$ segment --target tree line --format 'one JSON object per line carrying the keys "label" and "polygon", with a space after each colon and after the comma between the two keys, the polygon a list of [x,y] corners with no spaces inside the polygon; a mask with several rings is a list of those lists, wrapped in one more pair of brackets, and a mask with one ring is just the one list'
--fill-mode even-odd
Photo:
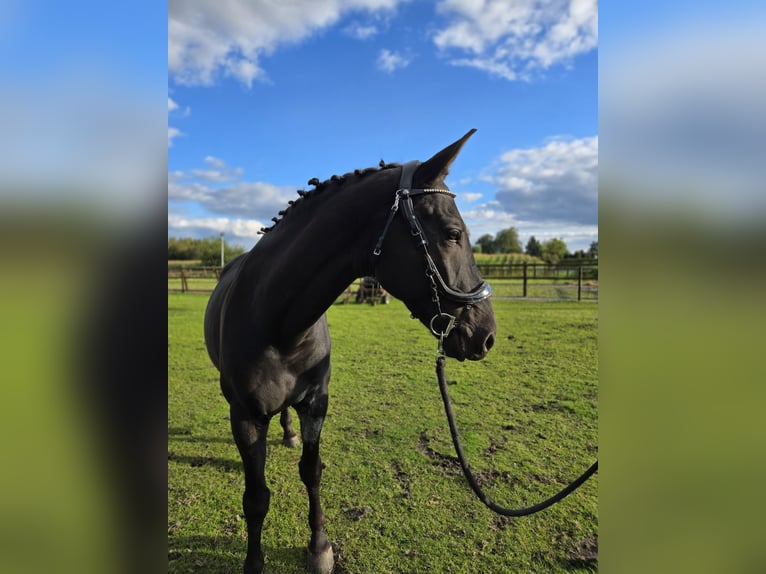
{"label": "tree line", "polygon": [[[572,258],[579,259],[598,258],[598,241],[593,241],[587,251],[581,250],[570,253],[564,241],[558,237],[542,242],[531,236],[522,250],[516,228],[512,227],[499,231],[496,235],[486,234],[478,238],[473,247],[474,251],[478,253],[522,253],[539,258],[550,264],[556,264],[562,260]],[[168,260],[193,261],[199,261],[202,266],[220,266],[222,237],[211,237],[202,239],[184,238],[168,238]],[[224,241],[224,259],[226,263],[246,250],[229,244]]]}
{"label": "tree line", "polygon": [[556,264],[561,260],[570,258],[581,259],[598,257],[598,241],[592,242],[588,250],[580,250],[570,253],[563,239],[555,238],[542,242],[531,236],[523,250],[521,246],[516,228],[511,227],[500,231],[496,235],[486,234],[478,238],[473,247],[474,251],[480,253],[522,253],[539,258],[550,264]]}
{"label": "tree line", "polygon": [[202,239],[184,238],[168,238],[168,260],[195,261],[199,260],[201,265],[206,266],[220,266],[221,260],[221,241],[224,241],[224,261],[227,262],[245,251],[243,248],[227,244],[224,239],[219,236]]}

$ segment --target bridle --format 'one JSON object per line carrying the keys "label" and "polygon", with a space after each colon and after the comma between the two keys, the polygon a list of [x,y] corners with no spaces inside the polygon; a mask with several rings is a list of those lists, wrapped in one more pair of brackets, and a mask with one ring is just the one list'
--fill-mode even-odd
{"label": "bridle", "polygon": [[[489,284],[482,280],[478,287],[469,292],[458,291],[450,287],[442,276],[428,250],[428,239],[415,213],[412,197],[429,194],[443,194],[454,198],[455,194],[444,188],[412,188],[413,175],[421,162],[412,161],[403,165],[399,185],[386,223],[373,251],[375,257],[380,256],[385,238],[392,222],[399,208],[410,228],[411,235],[417,238],[424,254],[426,265],[425,275],[431,280],[432,298],[438,312],[431,318],[429,326],[433,334],[440,339],[439,352],[443,352],[442,345],[444,340],[458,323],[457,317],[442,311],[440,302],[442,297],[463,306],[467,309],[491,296],[492,290]],[[436,324],[444,320],[444,328]]]}

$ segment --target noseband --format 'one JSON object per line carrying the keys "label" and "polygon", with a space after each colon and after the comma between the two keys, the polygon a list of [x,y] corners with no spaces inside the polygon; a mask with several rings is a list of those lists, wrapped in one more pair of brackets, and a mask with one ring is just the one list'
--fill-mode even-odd
{"label": "noseband", "polygon": [[[426,265],[426,275],[430,280],[433,292],[432,299],[437,308],[437,314],[432,317],[429,325],[434,335],[440,338],[439,348],[441,352],[442,342],[456,325],[456,317],[443,312],[440,305],[440,295],[453,302],[468,307],[490,297],[492,292],[490,285],[485,280],[475,289],[470,292],[464,292],[453,289],[447,284],[439,271],[428,250],[428,241],[424,231],[416,216],[412,199],[413,196],[437,193],[447,195],[454,198],[455,194],[446,189],[434,188],[411,189],[414,173],[421,162],[413,161],[403,165],[399,186],[395,195],[394,202],[383,230],[372,253],[377,257],[381,254],[382,246],[391,223],[401,204],[401,211],[410,228],[412,236],[417,238],[420,245],[423,249]],[[436,324],[442,321],[447,322],[443,328]]]}

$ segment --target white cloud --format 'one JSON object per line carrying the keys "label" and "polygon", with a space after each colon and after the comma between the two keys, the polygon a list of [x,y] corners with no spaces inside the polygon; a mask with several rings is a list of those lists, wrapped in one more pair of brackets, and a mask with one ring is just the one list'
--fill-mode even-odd
{"label": "white cloud", "polygon": [[438,5],[438,10],[450,19],[449,24],[434,36],[436,47],[446,52],[457,52],[465,55],[451,58],[451,64],[477,68],[510,80],[530,78],[536,73],[557,64],[568,64],[575,56],[586,53],[596,48],[598,43],[598,0],[555,0],[542,3],[531,0],[520,0],[512,2],[505,0],[442,0]]}
{"label": "white cloud", "polygon": [[407,67],[410,63],[410,59],[397,52],[393,52],[387,49],[382,49],[378,55],[377,64],[378,68],[386,72],[391,73],[399,69]]}
{"label": "white cloud", "polygon": [[227,168],[227,165],[225,161],[219,158],[209,155],[204,158],[203,162],[208,165],[214,168],[223,170]]}
{"label": "white cloud", "polygon": [[242,168],[232,168],[227,165],[225,161],[212,156],[207,156],[204,161],[208,169],[194,169],[190,172],[197,178],[208,182],[223,183],[239,179],[243,172]]}
{"label": "white cloud", "polygon": [[280,187],[269,183],[261,182],[239,182],[229,187],[213,190],[210,194],[206,206],[210,212],[234,215],[240,215],[268,220],[280,210],[285,208],[289,199],[295,199],[295,190],[291,188]]}
{"label": "white cloud", "polygon": [[168,147],[172,147],[173,139],[179,136],[183,135],[183,134],[179,129],[172,127],[168,126]]}
{"label": "white cloud", "polygon": [[234,77],[249,87],[254,80],[265,78],[265,73],[260,64],[260,58],[270,53],[281,44],[298,42],[312,33],[336,23],[344,13],[363,10],[372,13],[391,10],[404,0],[316,0],[300,2],[275,2],[268,0],[170,0],[168,4],[168,70],[176,82],[192,85],[211,85],[221,73]]}
{"label": "white cloud", "polygon": [[259,230],[265,225],[258,220],[237,218],[216,217],[200,218],[188,217],[177,214],[168,214],[168,237],[187,237],[204,238],[218,235],[223,232],[227,243],[232,243],[249,249],[259,238]]}
{"label": "white cloud", "polygon": [[252,81],[262,75],[262,70],[254,60],[243,57],[241,58],[231,57],[225,61],[225,75],[234,77],[239,80],[248,87],[252,85]]}
{"label": "white cloud", "polygon": [[230,186],[217,188],[197,181],[186,182],[168,181],[168,199],[176,201],[188,201],[195,202],[211,213],[234,216],[243,216],[267,220],[276,215],[278,211],[286,207],[288,200],[295,198],[295,190],[285,188],[262,182],[238,182]]}
{"label": "white cloud", "polygon": [[181,109],[177,102],[175,102],[172,98],[168,97],[168,115],[172,112],[177,112],[173,115],[177,115],[179,114],[183,117],[188,117],[191,112],[191,107],[187,106]]}
{"label": "white cloud", "polygon": [[492,204],[485,204],[468,210],[462,210],[461,214],[471,234],[471,241],[475,241],[480,236],[486,234],[490,234],[494,235],[498,230],[510,227],[519,227],[519,222],[513,214],[506,212],[501,209],[493,208]]}
{"label": "white cloud", "polygon": [[463,193],[459,196],[462,201],[469,203],[475,202],[484,196],[480,193]]}
{"label": "white cloud", "polygon": [[[210,213],[236,217],[244,217],[268,221],[287,205],[288,200],[295,199],[295,189],[277,186],[266,182],[249,182],[240,180],[243,173],[242,168],[230,168],[223,159],[208,155],[204,160],[205,167],[201,169],[193,169],[188,172],[176,171],[168,173],[168,199],[177,203],[182,202],[195,203]],[[225,186],[215,184],[231,183]]]}
{"label": "white cloud", "polygon": [[345,28],[344,31],[349,35],[360,40],[365,40],[373,37],[379,33],[377,26],[367,25],[363,25],[359,23],[353,23]]}
{"label": "white cloud", "polygon": [[[174,127],[168,126],[168,148],[172,147],[173,143],[173,139],[179,136],[184,135],[179,129]],[[175,111],[179,109],[179,105],[172,98],[168,97],[168,114]],[[183,117],[187,117],[190,112],[190,108],[188,106],[181,112]]]}
{"label": "white cloud", "polygon": [[581,225],[596,225],[598,208],[598,136],[580,139],[552,138],[544,147],[511,150],[500,157],[496,173],[488,179],[497,186],[496,200],[504,211],[514,214],[518,219],[541,222],[558,222]]}

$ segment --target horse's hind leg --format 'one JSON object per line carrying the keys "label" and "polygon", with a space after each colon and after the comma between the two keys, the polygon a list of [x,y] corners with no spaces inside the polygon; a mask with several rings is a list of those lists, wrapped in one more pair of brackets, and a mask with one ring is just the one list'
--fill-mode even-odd
{"label": "horse's hind leg", "polygon": [[244,574],[260,574],[263,570],[264,559],[261,548],[261,535],[263,523],[269,508],[270,493],[265,480],[265,465],[268,428],[268,420],[259,424],[250,419],[243,410],[232,403],[230,410],[232,432],[243,462],[245,478],[245,491],[243,497],[243,508],[247,524],[248,538],[246,559],[244,565]]}
{"label": "horse's hind leg", "polygon": [[325,517],[321,507],[319,495],[321,477],[323,468],[319,452],[320,435],[327,409],[328,399],[326,391],[304,405],[298,407],[303,445],[302,456],[299,465],[300,476],[307,489],[309,500],[309,523],[312,533],[308,549],[308,566],[311,571],[318,574],[327,574],[331,572],[334,565],[333,550],[324,530],[325,524]]}
{"label": "horse's hind leg", "polygon": [[289,407],[285,407],[281,412],[280,417],[280,423],[283,429],[283,436],[282,443],[286,446],[292,448],[298,446],[299,442],[297,435],[294,430],[292,424],[292,419],[289,411]]}

